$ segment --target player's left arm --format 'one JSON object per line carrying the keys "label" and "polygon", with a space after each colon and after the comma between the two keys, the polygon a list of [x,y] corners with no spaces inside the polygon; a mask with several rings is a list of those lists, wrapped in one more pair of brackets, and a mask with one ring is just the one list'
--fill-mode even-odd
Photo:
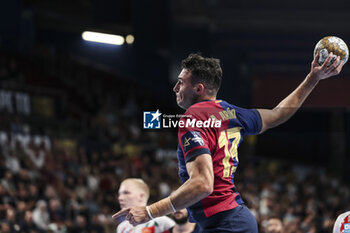
{"label": "player's left arm", "polygon": [[[153,218],[166,215],[174,212],[173,207],[177,210],[188,207],[196,203],[212,193],[214,182],[214,176],[211,154],[201,154],[186,163],[186,167],[189,175],[189,179],[168,197],[161,200],[149,206],[149,212]],[[126,215],[126,219],[132,224],[135,225],[149,221],[150,219],[145,206],[140,206],[121,210],[111,217],[116,218],[122,215]]]}
{"label": "player's left arm", "polygon": [[[336,60],[332,65],[328,66],[333,54],[331,52],[328,57],[321,67],[317,62],[319,55],[318,53],[315,57],[311,65],[311,70],[302,83],[289,95],[278,104],[275,108],[271,109],[256,109],[259,111],[262,121],[262,127],[260,133],[266,131],[267,129],[275,127],[283,123],[293,116],[295,112],[299,109],[305,100],[320,80],[329,78],[340,73],[343,65],[342,60],[339,65],[340,57],[338,56]],[[339,64],[338,66],[335,64]]]}
{"label": "player's left arm", "polygon": [[186,167],[190,178],[182,185],[175,191],[171,194],[170,199],[177,210],[181,209],[186,208],[196,203],[209,195],[213,192],[214,182],[214,176],[212,158],[210,154],[203,154],[198,156],[186,163]]}

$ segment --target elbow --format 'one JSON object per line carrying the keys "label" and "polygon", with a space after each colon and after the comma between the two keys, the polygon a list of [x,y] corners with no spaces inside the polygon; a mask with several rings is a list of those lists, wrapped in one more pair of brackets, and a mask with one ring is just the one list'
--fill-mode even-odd
{"label": "elbow", "polygon": [[205,196],[205,197],[210,195],[211,194],[212,194],[214,188],[213,187],[213,182],[208,181],[210,180],[203,179],[198,183],[200,183],[199,188],[199,189],[203,196]]}
{"label": "elbow", "polygon": [[263,125],[261,131],[258,133],[262,133],[268,130],[269,129],[274,128],[282,124],[288,120],[289,119],[281,118],[280,119],[276,119],[272,121],[267,121],[263,122]]}
{"label": "elbow", "polygon": [[205,190],[205,195],[208,196],[212,194],[213,192],[213,186],[208,186]]}

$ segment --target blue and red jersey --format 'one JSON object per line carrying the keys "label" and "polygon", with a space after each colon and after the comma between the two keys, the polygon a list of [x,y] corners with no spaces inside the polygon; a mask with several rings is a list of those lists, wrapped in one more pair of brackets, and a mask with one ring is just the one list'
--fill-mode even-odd
{"label": "blue and red jersey", "polygon": [[210,154],[212,157],[214,177],[214,186],[213,193],[192,206],[188,208],[190,215],[195,221],[200,222],[219,212],[236,208],[239,205],[244,203],[240,195],[236,190],[234,182],[234,173],[238,165],[238,156],[237,149],[244,135],[251,135],[260,133],[262,125],[260,114],[257,110],[240,108],[220,100],[211,100],[197,103],[191,106],[186,112],[180,120],[184,122],[183,127],[179,127],[178,138],[179,142],[177,155],[179,162],[179,175],[183,183],[189,179],[189,176],[186,167],[187,162],[202,154]]}

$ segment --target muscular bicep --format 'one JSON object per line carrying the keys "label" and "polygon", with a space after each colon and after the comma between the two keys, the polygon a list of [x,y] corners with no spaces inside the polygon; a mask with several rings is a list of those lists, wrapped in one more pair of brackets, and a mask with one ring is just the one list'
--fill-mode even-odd
{"label": "muscular bicep", "polygon": [[213,168],[212,159],[210,154],[201,154],[193,159],[186,163],[186,167],[189,175],[191,179],[201,183],[203,182],[205,183],[204,185],[208,190],[212,190],[214,182],[214,175]]}
{"label": "muscular bicep", "polygon": [[197,156],[190,160],[186,164],[186,168],[189,175],[189,179],[175,191],[171,194],[171,198],[175,207],[178,209],[186,208],[196,203],[209,195],[213,192],[214,180],[214,175],[211,155],[204,153]]}
{"label": "muscular bicep", "polygon": [[261,131],[258,133],[261,133],[265,131],[270,128],[269,126],[275,121],[275,117],[272,111],[273,110],[265,109],[257,109],[260,115],[262,123]]}

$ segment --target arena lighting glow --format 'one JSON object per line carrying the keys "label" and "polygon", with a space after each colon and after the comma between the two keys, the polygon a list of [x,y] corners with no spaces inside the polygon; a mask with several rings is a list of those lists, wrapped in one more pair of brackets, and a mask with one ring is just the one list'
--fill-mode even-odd
{"label": "arena lighting glow", "polygon": [[134,41],[134,36],[130,34],[128,35],[127,35],[125,39],[127,44],[132,44]]}
{"label": "arena lighting glow", "polygon": [[116,45],[120,45],[124,44],[125,40],[124,37],[117,35],[102,33],[87,31],[86,31],[82,33],[82,38],[87,41],[110,44]]}

